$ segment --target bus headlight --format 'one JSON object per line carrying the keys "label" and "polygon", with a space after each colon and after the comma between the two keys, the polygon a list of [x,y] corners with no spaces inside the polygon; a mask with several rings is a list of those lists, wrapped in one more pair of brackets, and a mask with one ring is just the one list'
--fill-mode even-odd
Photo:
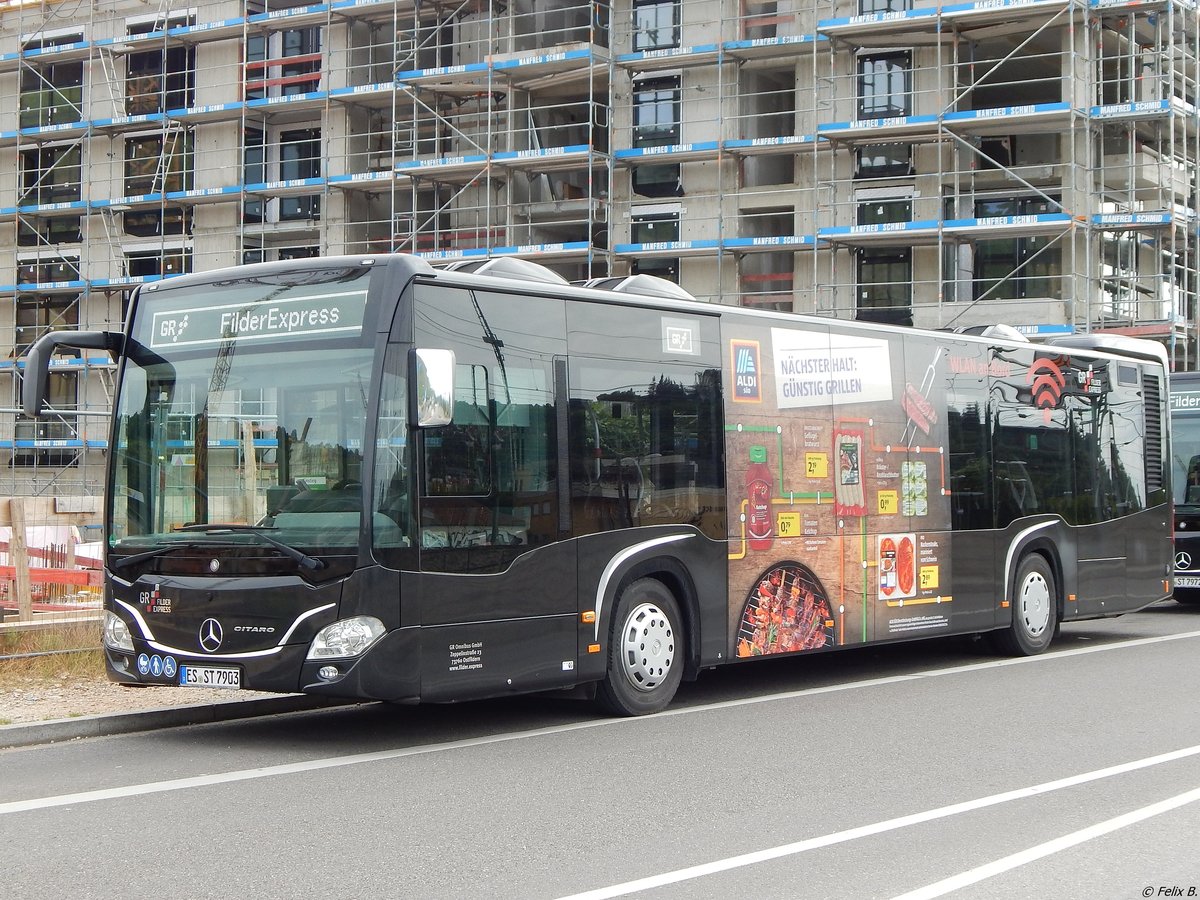
{"label": "bus headlight", "polygon": [[338,621],[320,630],[311,643],[307,655],[307,659],[344,658],[358,656],[367,650],[385,631],[384,623],[373,617],[359,616]]}
{"label": "bus headlight", "polygon": [[132,636],[125,622],[118,616],[110,611],[106,611],[104,616],[102,634],[103,643],[110,648],[131,653],[134,651]]}

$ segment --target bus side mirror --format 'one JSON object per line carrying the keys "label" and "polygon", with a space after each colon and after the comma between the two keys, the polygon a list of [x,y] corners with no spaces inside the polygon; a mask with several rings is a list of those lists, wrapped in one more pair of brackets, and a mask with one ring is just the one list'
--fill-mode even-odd
{"label": "bus side mirror", "polygon": [[419,428],[441,427],[450,424],[453,419],[455,359],[453,351],[445,349],[415,349],[410,352],[410,395],[413,407],[410,412],[410,419]]}
{"label": "bus side mirror", "polygon": [[46,333],[34,343],[27,352],[22,383],[22,405],[25,416],[36,417],[41,414],[47,392],[50,361],[54,351],[59,345],[80,349],[108,350],[115,357],[119,355],[124,343],[124,335],[114,332],[95,332],[59,331]]}

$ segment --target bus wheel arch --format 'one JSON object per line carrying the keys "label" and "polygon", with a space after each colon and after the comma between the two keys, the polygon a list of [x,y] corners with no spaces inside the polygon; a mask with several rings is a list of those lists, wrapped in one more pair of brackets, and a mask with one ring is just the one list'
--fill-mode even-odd
{"label": "bus wheel arch", "polygon": [[687,636],[687,628],[678,598],[663,580],[649,576],[623,579],[609,623],[606,673],[597,690],[597,699],[606,710],[617,715],[630,716],[644,715],[660,711],[670,703],[681,681],[690,643]]}
{"label": "bus wheel arch", "polygon": [[1008,625],[993,633],[993,642],[999,650],[1013,656],[1031,656],[1045,652],[1058,633],[1063,613],[1062,570],[1052,547],[1040,544],[1021,549],[1012,578],[1006,588],[1010,602],[1011,619]]}
{"label": "bus wheel arch", "polygon": [[687,567],[673,557],[661,556],[638,561],[623,573],[612,601],[614,610],[626,588],[635,581],[642,578],[652,578],[661,582],[674,598],[681,617],[685,644],[683,680],[694,681],[699,672],[700,624],[698,592]]}

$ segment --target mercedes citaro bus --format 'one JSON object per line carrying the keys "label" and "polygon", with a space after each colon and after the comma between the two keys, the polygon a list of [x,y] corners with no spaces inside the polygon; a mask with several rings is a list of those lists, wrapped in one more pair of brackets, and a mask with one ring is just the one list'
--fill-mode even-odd
{"label": "mercedes citaro bus", "polygon": [[628,716],[663,709],[683,679],[724,663],[944,635],[989,633],[1004,652],[1033,655],[1047,649],[1061,622],[1122,614],[1170,595],[1172,567],[1165,352],[1158,344],[1085,335],[1034,345],[1005,327],[967,335],[700,304],[669,283],[639,275],[574,286],[537,264],[502,258],[436,268],[410,255],[293,260],[195,274],[142,285],[133,296],[124,333],[54,332],[37,341],[26,361],[23,402],[27,415],[43,414],[56,350],[109,350],[119,366],[108,453],[103,644],[109,676],[117,682],[254,689],[403,702],[451,701],[542,690],[595,696],[610,710]]}
{"label": "mercedes citaro bus", "polygon": [[1200,372],[1177,372],[1170,375],[1170,400],[1171,462],[1174,508],[1175,573],[1174,582],[1174,598],[1180,603],[1190,605],[1200,604]]}

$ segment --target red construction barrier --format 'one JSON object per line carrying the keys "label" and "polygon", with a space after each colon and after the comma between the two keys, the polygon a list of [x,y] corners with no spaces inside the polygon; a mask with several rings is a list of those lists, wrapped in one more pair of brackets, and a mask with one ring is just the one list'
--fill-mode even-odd
{"label": "red construction barrier", "polygon": [[[31,568],[28,573],[32,584],[63,584],[81,586],[98,586],[103,585],[100,570],[84,569]],[[0,565],[0,581],[13,581],[16,577],[16,570],[14,566],[6,565]]]}

